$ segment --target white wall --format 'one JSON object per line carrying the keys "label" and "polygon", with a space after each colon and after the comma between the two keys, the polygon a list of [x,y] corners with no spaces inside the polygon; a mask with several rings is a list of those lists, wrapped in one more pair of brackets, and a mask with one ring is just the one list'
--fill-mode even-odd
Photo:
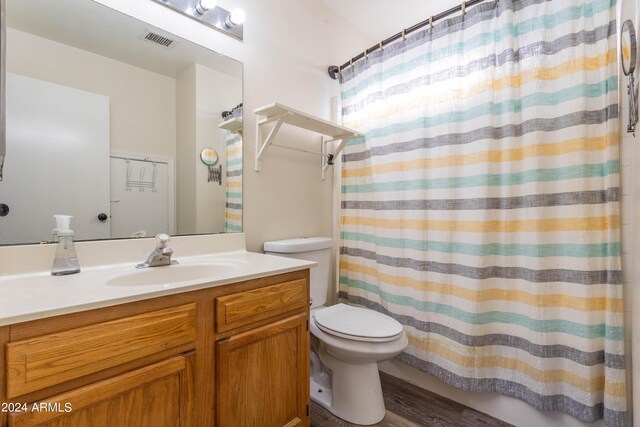
{"label": "white wall", "polygon": [[[621,207],[621,228],[623,281],[624,285],[625,341],[627,380],[627,388],[630,424],[635,419],[635,424],[640,426],[640,407],[634,408],[634,404],[640,396],[640,384],[638,358],[640,354],[640,348],[635,348],[633,340],[635,336],[636,343],[640,343],[637,337],[640,328],[635,327],[634,323],[637,319],[633,312],[640,313],[640,292],[634,292],[635,277],[639,274],[633,270],[637,267],[634,254],[640,253],[639,239],[640,227],[636,226],[639,210],[633,206],[640,201],[640,197],[635,195],[640,189],[638,185],[638,166],[640,162],[637,157],[640,153],[636,148],[638,141],[634,134],[626,132],[629,113],[629,106],[627,90],[628,78],[624,77],[621,67],[619,71],[620,79],[619,84],[621,116],[621,144],[620,148],[621,166],[621,188],[622,192]],[[637,13],[639,12],[634,0],[622,0],[619,5],[618,26],[618,33],[623,22],[628,19],[633,19],[637,32],[638,24]],[[636,82],[639,74],[637,69],[635,74]]]}
{"label": "white wall", "polygon": [[[226,192],[226,174],[227,170],[226,161],[227,153],[225,132],[217,127],[222,121],[221,112],[229,110],[242,102],[242,80],[219,72],[208,67],[196,64],[196,145],[194,154],[197,160],[196,171],[196,199],[197,233],[224,232]],[[199,160],[200,153],[205,148],[214,148],[218,154],[218,162],[214,167],[222,166],[222,186],[216,182],[208,182],[208,167]]]}
{"label": "white wall", "polygon": [[176,122],[177,145],[176,150],[176,190],[177,194],[176,201],[177,234],[195,234],[197,224],[196,207],[196,159],[194,155],[196,134],[196,69],[194,64],[182,72],[176,79],[176,107],[177,111]]}
{"label": "white wall", "polygon": [[[255,116],[251,113],[255,108],[276,101],[326,118],[330,116],[330,96],[339,94],[339,84],[328,77],[326,69],[329,65],[343,62],[365,46],[370,46],[374,41],[353,30],[318,0],[220,0],[219,4],[225,8],[242,7],[246,12],[244,42],[240,42],[150,1],[110,0],[98,0],[102,3],[240,61],[244,62],[244,230],[247,235],[248,250],[261,251],[263,241],[310,235],[332,235],[332,179],[320,180],[319,159],[314,156],[273,148],[266,154],[261,173],[253,172],[255,133]],[[283,126],[277,143],[317,147],[317,136],[306,132],[295,132]]]}
{"label": "white wall", "polygon": [[[637,149],[638,139],[634,134],[622,133],[621,150],[622,169],[621,167],[623,197],[622,202],[622,215],[623,231],[622,235],[623,253],[623,277],[625,285],[625,337],[627,353],[627,378],[628,382],[627,388],[633,407],[631,423],[640,426],[640,328],[633,323],[639,320],[640,306],[640,291],[634,291],[640,272],[640,264],[636,260],[640,250],[640,203],[640,154],[640,149]],[[622,12],[619,21],[619,26],[627,19],[633,19],[637,34],[640,21],[640,9],[636,4],[636,0],[623,0],[621,8]],[[628,120],[628,99],[627,90],[628,79],[621,74],[620,87],[622,113],[621,122],[622,131],[625,131]],[[635,77],[637,90],[639,73],[638,69],[640,62],[636,67]],[[636,128],[640,131],[640,122]]]}
{"label": "white wall", "polygon": [[110,98],[110,136],[111,150],[118,151],[175,158],[175,79],[89,52],[14,29],[7,28],[7,68],[10,72],[71,87],[106,96]]}
{"label": "white wall", "polygon": [[[199,64],[195,64],[182,72],[176,80],[177,118],[177,165],[176,169],[178,198],[177,210],[178,234],[211,233],[219,233],[224,231],[226,180],[226,143],[225,132],[217,127],[222,121],[221,113],[241,103],[242,85],[241,80]],[[208,168],[200,159],[200,153],[205,148],[212,148],[217,151],[219,158],[216,168],[221,164],[223,169],[223,179],[221,185],[216,182],[208,182]]]}

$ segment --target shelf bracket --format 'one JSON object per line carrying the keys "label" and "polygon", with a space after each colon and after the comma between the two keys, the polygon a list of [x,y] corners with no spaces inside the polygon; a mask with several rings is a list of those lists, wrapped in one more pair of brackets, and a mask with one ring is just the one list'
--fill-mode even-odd
{"label": "shelf bracket", "polygon": [[[323,135],[320,140],[320,153],[309,152],[320,156],[321,176],[325,180],[327,169],[333,164],[334,160],[341,152],[349,140],[365,135],[357,131],[277,103],[273,103],[253,110],[258,117],[256,124],[255,172],[261,170],[261,160],[266,152],[272,145],[279,146],[273,142],[282,124],[286,124],[317,133]],[[268,134],[265,139],[265,126],[271,123],[275,123]],[[306,152],[310,151],[285,145],[283,148]],[[336,143],[336,147],[330,153],[331,143]]]}
{"label": "shelf bracket", "polygon": [[326,172],[328,160],[327,145],[329,141],[325,139],[324,135],[320,137],[321,145],[321,178],[324,182],[326,176]]}
{"label": "shelf bracket", "polygon": [[[265,152],[272,144],[275,137],[284,121],[284,118],[291,113],[286,112],[282,114],[271,117],[270,118],[256,121],[256,157],[254,171],[261,171],[261,159]],[[263,132],[264,126],[275,121],[275,124],[263,142]]]}
{"label": "shelf bracket", "polygon": [[[335,158],[339,155],[346,145],[348,141],[357,135],[344,135],[331,139],[325,139],[325,137],[321,137],[322,156],[321,157],[322,161],[321,168],[321,177],[324,182],[326,176],[326,172],[328,168],[334,164]],[[338,145],[335,149],[333,153],[329,153],[328,148],[328,143],[340,141]]]}

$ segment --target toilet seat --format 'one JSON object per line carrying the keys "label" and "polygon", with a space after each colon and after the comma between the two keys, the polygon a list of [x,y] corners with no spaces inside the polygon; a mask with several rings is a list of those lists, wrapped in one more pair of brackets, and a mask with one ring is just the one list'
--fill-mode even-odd
{"label": "toilet seat", "polygon": [[369,309],[350,306],[345,304],[338,304],[333,306],[316,310],[313,317],[318,328],[328,334],[351,340],[370,342],[388,342],[393,341],[399,338],[403,335],[403,328],[401,324],[394,319],[384,314]]}

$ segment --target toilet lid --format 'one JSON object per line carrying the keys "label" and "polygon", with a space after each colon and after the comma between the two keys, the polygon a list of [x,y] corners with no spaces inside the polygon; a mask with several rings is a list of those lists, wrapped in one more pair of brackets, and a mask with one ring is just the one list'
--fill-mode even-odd
{"label": "toilet lid", "polygon": [[403,327],[398,321],[384,314],[368,309],[350,306],[343,304],[338,304],[333,306],[321,309],[316,311],[314,317],[318,327],[328,333],[353,339],[365,341],[368,340],[377,341],[394,339],[403,333]]}

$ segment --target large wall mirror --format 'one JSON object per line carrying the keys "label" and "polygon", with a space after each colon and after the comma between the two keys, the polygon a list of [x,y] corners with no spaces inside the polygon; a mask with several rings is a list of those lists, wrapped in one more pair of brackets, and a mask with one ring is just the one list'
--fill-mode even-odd
{"label": "large wall mirror", "polygon": [[0,184],[0,244],[24,244],[50,240],[56,214],[73,215],[72,226],[78,240],[87,240],[153,236],[158,233],[177,235],[242,231],[242,64],[236,61],[90,0],[6,0],[6,155],[3,179]]}

